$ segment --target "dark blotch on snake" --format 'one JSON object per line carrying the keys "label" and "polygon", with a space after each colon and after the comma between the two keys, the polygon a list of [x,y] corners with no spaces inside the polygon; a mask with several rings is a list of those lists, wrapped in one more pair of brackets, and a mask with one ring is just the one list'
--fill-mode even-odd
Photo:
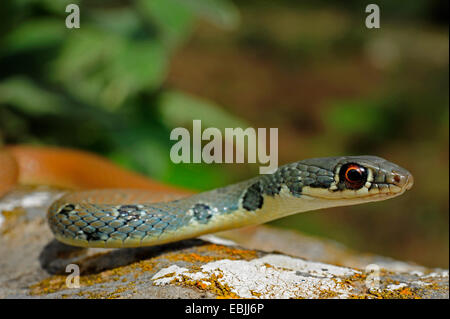
{"label": "dark blotch on snake", "polygon": [[264,199],[262,195],[262,191],[260,183],[259,182],[250,186],[245,193],[243,197],[243,201],[242,204],[243,208],[249,211],[254,211],[254,210],[262,208],[263,203]]}
{"label": "dark blotch on snake", "polygon": [[128,213],[133,212],[138,210],[138,207],[135,205],[123,205],[118,208],[118,210],[119,212],[124,213]]}
{"label": "dark blotch on snake", "polygon": [[73,211],[75,208],[76,207],[72,204],[68,204],[64,206],[63,206],[59,212],[59,214],[62,214],[67,216],[69,212]]}
{"label": "dark blotch on snake", "polygon": [[204,204],[197,204],[192,208],[194,215],[195,219],[200,223],[204,224],[208,222],[208,220],[212,217],[211,210],[209,206]]}
{"label": "dark blotch on snake", "polygon": [[84,232],[84,233],[86,236],[86,240],[91,241],[103,241],[107,239],[107,235],[101,232],[97,231],[96,231],[92,233],[88,233]]}
{"label": "dark blotch on snake", "polygon": [[272,197],[280,193],[281,189],[281,184],[283,180],[282,178],[283,177],[278,174],[274,174],[270,175],[262,176],[260,182],[261,192]]}

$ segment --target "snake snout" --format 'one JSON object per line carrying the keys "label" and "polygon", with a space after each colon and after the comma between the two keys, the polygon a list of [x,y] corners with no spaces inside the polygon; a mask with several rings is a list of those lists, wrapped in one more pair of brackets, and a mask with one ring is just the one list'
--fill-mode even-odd
{"label": "snake snout", "polygon": [[388,178],[388,182],[389,182],[403,189],[407,190],[411,189],[414,183],[414,179],[412,174],[408,171],[405,169],[401,168],[397,168],[392,170],[390,175]]}

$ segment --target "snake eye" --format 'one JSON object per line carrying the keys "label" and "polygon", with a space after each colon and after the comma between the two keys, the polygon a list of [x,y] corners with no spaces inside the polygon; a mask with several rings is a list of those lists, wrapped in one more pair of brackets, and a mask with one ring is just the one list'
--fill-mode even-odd
{"label": "snake eye", "polygon": [[354,163],[349,163],[342,166],[340,170],[340,181],[344,182],[347,188],[352,189],[359,189],[366,183],[367,179],[367,169],[364,167]]}

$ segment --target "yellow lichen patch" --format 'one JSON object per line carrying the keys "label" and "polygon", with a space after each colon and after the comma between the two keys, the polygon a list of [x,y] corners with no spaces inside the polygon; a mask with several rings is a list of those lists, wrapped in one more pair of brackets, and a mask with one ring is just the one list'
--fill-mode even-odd
{"label": "yellow lichen patch", "polygon": [[[86,287],[98,284],[117,281],[127,282],[129,280],[123,276],[132,273],[135,279],[141,274],[147,271],[152,271],[155,263],[147,261],[141,261],[129,265],[116,268],[110,270],[106,270],[97,274],[85,275],[80,276],[80,287]],[[31,286],[30,287],[30,294],[35,295],[43,295],[67,289],[66,280],[67,277],[62,275],[55,275],[41,281]],[[101,294],[103,299],[107,294],[96,293],[99,298]]]}
{"label": "yellow lichen patch", "polygon": [[[351,294],[348,298],[357,299],[366,299],[370,298],[383,299],[419,299],[421,298],[418,293],[420,289],[416,288],[406,287],[402,285],[396,289],[389,289],[389,285],[400,285],[401,283],[397,280],[392,279],[388,276],[393,274],[385,270],[380,271],[380,276],[383,286],[388,287],[384,289],[366,289],[366,293],[364,293],[357,295]],[[361,287],[366,285],[367,276],[363,274],[355,274],[353,277],[345,279],[345,283],[349,284],[353,286],[359,285]]]}
{"label": "yellow lichen patch", "polygon": [[249,260],[253,259],[257,257],[257,252],[252,250],[248,250],[225,246],[213,244],[209,244],[197,248],[197,252],[182,253],[176,252],[165,255],[164,258],[170,261],[183,261],[188,262],[193,264],[200,263],[206,263],[215,261],[223,259],[238,260]]}
{"label": "yellow lichen patch", "polygon": [[26,216],[26,212],[24,208],[19,207],[11,210],[5,210],[1,211],[1,213],[4,218],[4,223],[2,224],[1,231],[2,234],[5,235],[9,233],[13,230],[15,229],[15,227],[22,217]]}
{"label": "yellow lichen patch", "polygon": [[[62,290],[68,289],[66,282],[67,276],[55,275],[35,284],[30,287],[30,295],[42,295],[56,292]],[[94,285],[100,283],[114,281],[118,280],[118,276],[112,276],[110,271],[106,271],[99,274],[94,275],[80,276],[80,287],[85,287]]]}
{"label": "yellow lichen patch", "polygon": [[[415,299],[420,298],[415,291],[417,289],[412,289],[408,287],[401,287],[397,289],[384,289],[380,290],[374,289],[370,289],[366,288],[366,292],[361,294],[350,294],[348,297],[352,299],[374,299],[372,298],[381,299]],[[342,281],[334,281],[343,288],[349,285],[358,288],[364,287],[366,285],[367,275],[360,273],[356,273],[350,277],[346,278]],[[388,277],[383,277],[383,285],[385,286],[392,285],[390,284],[397,285],[401,283],[397,280],[393,280]],[[328,298],[333,297],[333,293],[329,294],[324,291],[322,297]],[[386,271],[382,271],[382,274],[386,275],[391,273]]]}
{"label": "yellow lichen patch", "polygon": [[255,291],[251,290],[250,289],[250,293],[254,296],[258,298],[260,298],[262,295],[262,293],[259,293]]}
{"label": "yellow lichen patch", "polygon": [[157,263],[154,261],[148,260],[144,260],[136,263],[132,264],[127,267],[130,267],[132,270],[137,271],[134,275],[135,277],[139,275],[141,273],[150,272],[154,270]]}
{"label": "yellow lichen patch", "polygon": [[347,286],[357,287],[358,286],[365,285],[365,280],[366,282],[367,277],[365,274],[359,273],[354,273],[352,276],[344,278],[342,281],[336,282],[338,284],[342,286],[343,288]]}
{"label": "yellow lichen patch", "polygon": [[198,247],[198,252],[204,252],[209,254],[213,253],[221,259],[225,258],[235,260],[250,260],[258,257],[258,252],[254,250],[246,249],[241,249],[234,247],[230,246],[226,246],[214,244],[204,245],[205,246]]}
{"label": "yellow lichen patch", "polygon": [[20,207],[9,210],[3,210],[1,213],[6,220],[9,220],[18,218],[18,217],[26,215],[26,211],[22,208]]}
{"label": "yellow lichen patch", "polygon": [[402,289],[399,292],[399,294],[404,296],[406,297],[413,296],[413,293],[410,288],[406,287]]}
{"label": "yellow lichen patch", "polygon": [[[361,294],[350,294],[348,298],[355,299],[367,299],[371,298],[382,299],[409,299],[420,298],[417,294],[413,289],[406,287],[401,287],[397,289],[373,289],[365,288],[366,292]],[[342,285],[350,285],[356,288],[366,287],[368,276],[362,273],[355,273],[355,274],[347,278],[340,283]],[[400,281],[389,278],[394,274],[386,270],[382,269],[379,274],[380,279],[382,282],[383,286],[394,285],[399,285]]]}
{"label": "yellow lichen patch", "polygon": [[398,289],[393,290],[385,289],[378,292],[376,291],[370,291],[370,294],[379,299],[421,299],[421,297],[416,294],[414,289],[407,287],[403,287]]}
{"label": "yellow lichen patch", "polygon": [[209,278],[204,278],[200,281],[194,280],[188,276],[182,275],[181,278],[175,278],[172,282],[173,284],[194,287],[203,290],[208,291],[214,294],[221,299],[235,299],[240,297],[233,292],[229,286],[220,282],[219,279],[223,277],[223,275],[219,273],[220,274],[211,274]]}
{"label": "yellow lichen patch", "polygon": [[38,283],[31,286],[30,287],[30,294],[33,295],[41,295],[53,293],[57,291],[62,290],[66,288],[66,276],[62,276],[58,275],[57,276],[53,276],[49,278],[45,279]]}
{"label": "yellow lichen patch", "polygon": [[219,257],[207,256],[202,255],[195,253],[171,253],[167,255],[166,254],[165,258],[171,261],[183,261],[191,263],[197,263],[195,262],[206,263],[211,262],[220,259]]}
{"label": "yellow lichen patch", "polygon": [[134,289],[134,285],[129,285],[125,286],[121,286],[117,287],[114,291],[110,292],[104,291],[85,291],[79,292],[75,295],[82,297],[90,299],[115,299],[122,298],[124,294],[125,293],[131,291],[131,289],[133,293],[137,292]]}
{"label": "yellow lichen patch", "polygon": [[134,290],[135,286],[134,283],[130,283],[129,285],[125,286],[120,286],[111,293],[107,294],[104,298],[109,299],[113,299],[122,298],[124,294],[125,293],[130,291],[134,293],[136,293],[135,288]]}
{"label": "yellow lichen patch", "polygon": [[339,296],[339,295],[336,291],[321,289],[319,289],[319,298],[322,299],[329,299],[334,298]]}

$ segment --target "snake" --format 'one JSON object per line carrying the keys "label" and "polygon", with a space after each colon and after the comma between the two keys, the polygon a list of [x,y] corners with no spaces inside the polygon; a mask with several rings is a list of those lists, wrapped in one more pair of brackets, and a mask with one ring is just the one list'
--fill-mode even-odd
{"label": "snake", "polygon": [[72,246],[112,248],[152,246],[193,238],[206,234],[263,223],[297,213],[333,207],[353,205],[383,200],[399,196],[412,187],[414,182],[413,175],[407,170],[383,158],[371,155],[359,156],[339,156],[307,159],[280,166],[272,174],[262,174],[250,179],[230,185],[199,193],[165,185],[118,167],[107,160],[87,152],[67,149],[21,146],[13,146],[0,149],[0,196],[10,190],[15,183],[41,183],[56,184],[78,189],[69,192],[53,202],[47,211],[47,221],[50,229],[58,241]]}

